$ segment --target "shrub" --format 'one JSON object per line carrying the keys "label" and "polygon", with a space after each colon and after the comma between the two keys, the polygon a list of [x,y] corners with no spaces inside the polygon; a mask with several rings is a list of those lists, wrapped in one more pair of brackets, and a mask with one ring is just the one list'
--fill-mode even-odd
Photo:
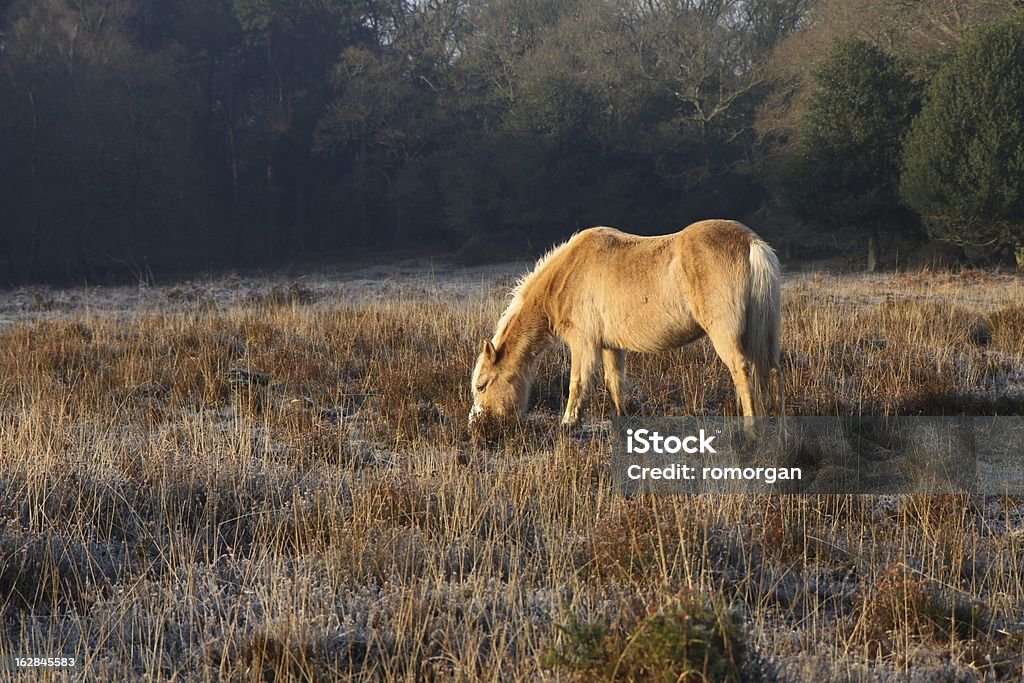
{"label": "shrub", "polygon": [[582,621],[573,615],[568,625],[560,627],[564,636],[546,657],[545,665],[550,668],[569,669],[588,679],[642,681],[739,681],[746,652],[744,638],[732,615],[700,599],[689,598],[640,618],[628,617],[614,627],[603,623]]}

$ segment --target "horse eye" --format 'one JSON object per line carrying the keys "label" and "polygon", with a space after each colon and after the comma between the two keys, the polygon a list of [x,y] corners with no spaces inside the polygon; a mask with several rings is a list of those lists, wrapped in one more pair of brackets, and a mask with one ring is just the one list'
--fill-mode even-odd
{"label": "horse eye", "polygon": [[479,393],[484,393],[486,390],[487,386],[486,382],[482,384],[478,384],[476,388]]}

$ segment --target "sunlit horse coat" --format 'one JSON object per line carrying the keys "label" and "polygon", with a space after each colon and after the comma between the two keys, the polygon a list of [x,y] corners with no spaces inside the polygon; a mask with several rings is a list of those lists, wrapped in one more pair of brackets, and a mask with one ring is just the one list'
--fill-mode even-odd
{"label": "sunlit horse coat", "polygon": [[579,422],[582,402],[590,388],[600,359],[603,364],[605,381],[618,415],[623,413],[622,389],[626,351],[661,352],[687,344],[706,334],[731,373],[743,416],[765,415],[771,398],[772,370],[777,378],[778,410],[782,412],[782,376],[779,368],[781,315],[779,262],[771,248],[747,227],[735,221],[709,220],[696,223],[674,234],[650,237],[634,236],[605,226],[583,230],[539,260],[534,270],[519,283],[490,340],[485,341],[472,376],[473,407],[470,422],[485,414],[503,416],[525,411],[538,355],[557,337],[571,348],[570,392],[562,423],[570,425]]}

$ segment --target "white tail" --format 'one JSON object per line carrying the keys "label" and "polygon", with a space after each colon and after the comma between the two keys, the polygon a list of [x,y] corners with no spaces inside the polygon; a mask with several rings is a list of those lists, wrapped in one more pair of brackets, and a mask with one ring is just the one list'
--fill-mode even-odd
{"label": "white tail", "polygon": [[744,353],[750,365],[751,379],[751,391],[755,405],[755,414],[766,415],[770,401],[772,369],[775,371],[778,415],[784,415],[784,384],[780,364],[781,306],[780,280],[781,276],[779,261],[773,250],[762,240],[756,239],[751,243],[749,252],[750,272],[750,287],[746,312],[746,325],[743,340]]}

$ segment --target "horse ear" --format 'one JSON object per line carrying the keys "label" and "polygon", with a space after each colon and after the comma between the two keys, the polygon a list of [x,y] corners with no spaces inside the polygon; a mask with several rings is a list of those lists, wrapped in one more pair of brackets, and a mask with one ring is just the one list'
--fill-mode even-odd
{"label": "horse ear", "polygon": [[492,363],[496,362],[498,354],[496,349],[491,341],[492,340],[484,340],[483,353],[488,359]]}

